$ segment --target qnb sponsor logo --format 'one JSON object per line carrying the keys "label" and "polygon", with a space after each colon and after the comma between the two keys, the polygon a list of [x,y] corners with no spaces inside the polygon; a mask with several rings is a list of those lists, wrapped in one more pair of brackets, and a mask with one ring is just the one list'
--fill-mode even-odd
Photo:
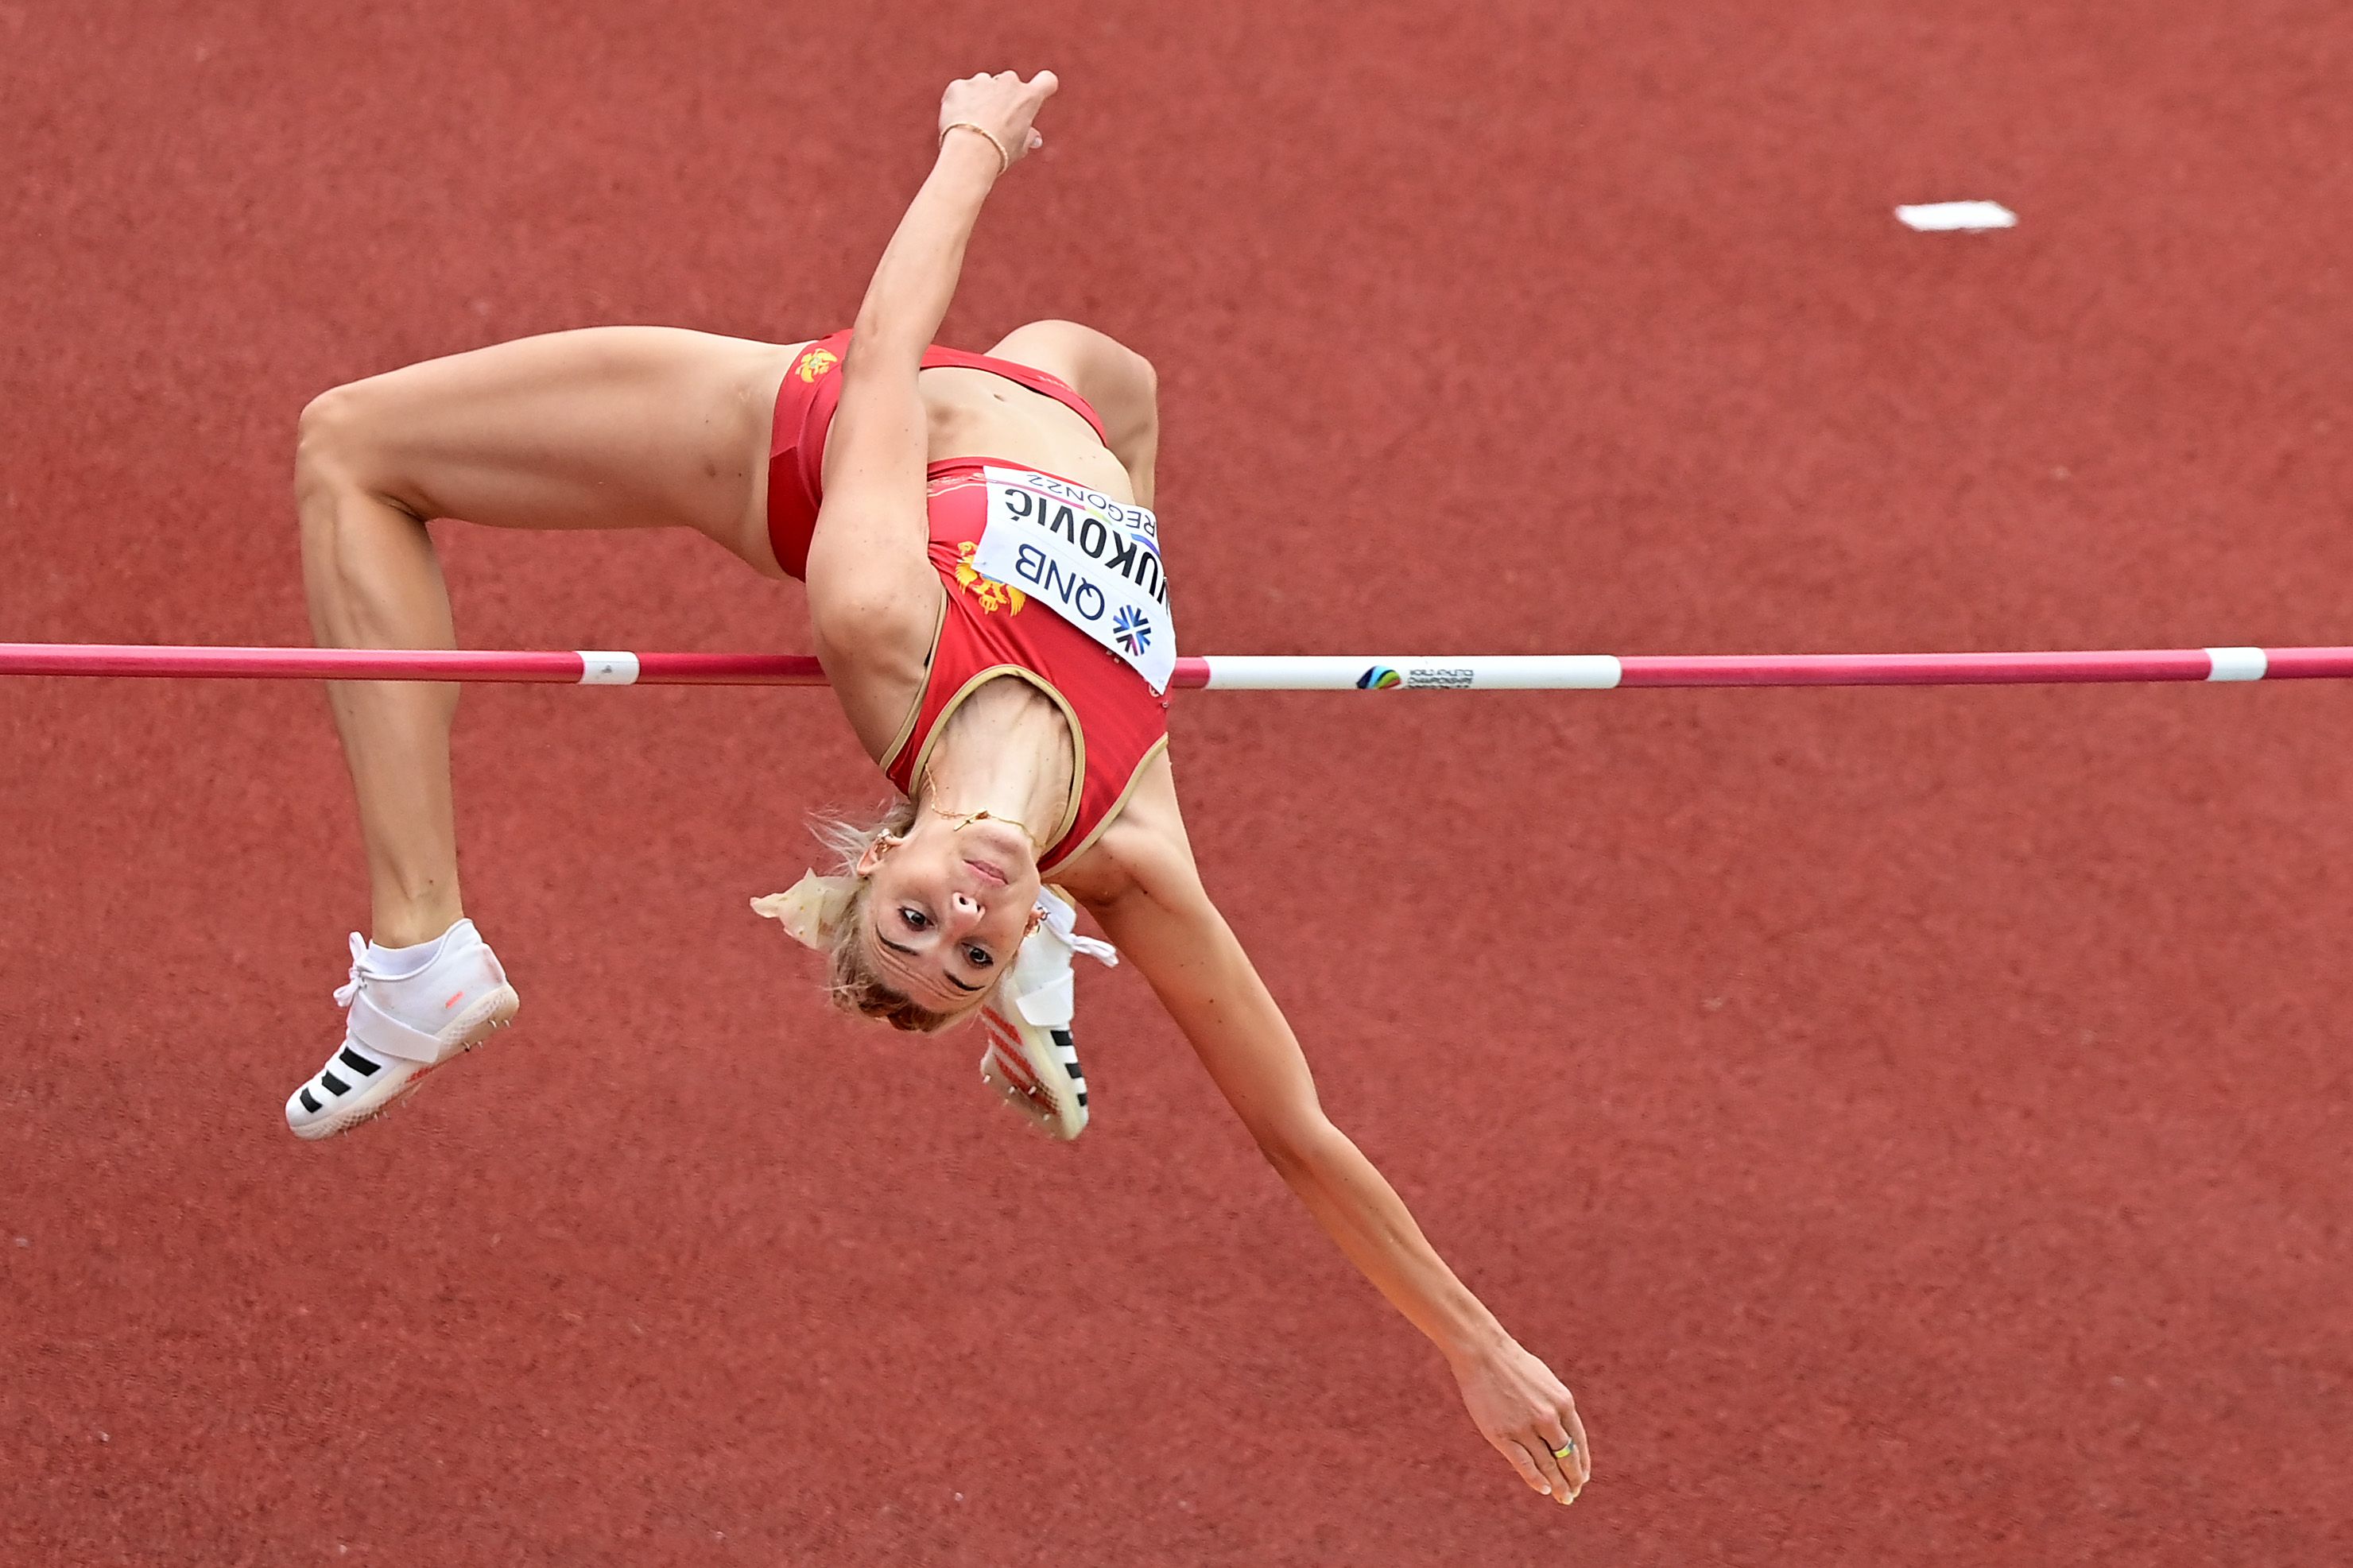
{"label": "qnb sponsor logo", "polygon": [[[1068,500],[1035,493],[1024,488],[1008,488],[1001,492],[1008,518],[1039,527],[1068,542],[1086,556],[1134,585],[1165,606],[1167,601],[1166,584],[1155,541],[1125,526],[1116,530],[1102,516],[1077,509]],[[1137,513],[1141,509],[1123,508],[1116,502],[1103,503],[1115,511]]]}
{"label": "qnb sponsor logo", "polygon": [[1018,547],[1015,563],[1016,574],[1031,584],[1034,595],[1063,611],[1089,622],[1101,621],[1106,607],[1106,597],[1099,587],[1052,560],[1036,545],[1024,543]]}

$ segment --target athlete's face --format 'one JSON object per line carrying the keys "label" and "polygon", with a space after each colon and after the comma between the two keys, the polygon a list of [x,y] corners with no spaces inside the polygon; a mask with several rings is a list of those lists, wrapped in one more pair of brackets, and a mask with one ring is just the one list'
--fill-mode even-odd
{"label": "athlete's face", "polygon": [[1010,964],[1030,923],[1040,881],[1028,837],[1012,825],[981,819],[960,826],[952,819],[925,813],[904,838],[885,839],[860,859],[859,870],[869,878],[865,936],[877,976],[928,1010],[958,1014],[976,1005]]}

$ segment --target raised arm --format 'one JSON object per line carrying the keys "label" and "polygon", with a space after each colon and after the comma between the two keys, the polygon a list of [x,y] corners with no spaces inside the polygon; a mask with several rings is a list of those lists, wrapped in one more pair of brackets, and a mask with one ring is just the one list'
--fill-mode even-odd
{"label": "raised arm", "polygon": [[928,638],[934,581],[925,559],[926,417],[916,382],[923,356],[952,300],[967,242],[985,199],[1000,174],[1041,142],[1031,121],[1059,83],[1051,72],[1041,72],[1027,82],[1008,72],[959,79],[944,93],[935,164],[890,240],[854,321],[852,342],[843,363],[841,399],[827,440],[821,510],[810,545],[807,575],[814,634],[828,669],[874,646],[897,647],[910,617],[922,623],[913,640]]}
{"label": "raised arm", "polygon": [[[1297,1039],[1238,941],[1206,893],[1178,836],[1172,835],[1124,857],[1133,885],[1091,909],[1113,940],[1149,983],[1270,1163],[1354,1264],[1444,1354],[1476,1426],[1531,1487],[1567,1503],[1590,1472],[1585,1436],[1569,1393],[1546,1365],[1519,1346],[1433,1249],[1394,1190],[1356,1146],[1324,1116]],[[1567,1436],[1577,1440],[1572,1457],[1556,1459]]]}

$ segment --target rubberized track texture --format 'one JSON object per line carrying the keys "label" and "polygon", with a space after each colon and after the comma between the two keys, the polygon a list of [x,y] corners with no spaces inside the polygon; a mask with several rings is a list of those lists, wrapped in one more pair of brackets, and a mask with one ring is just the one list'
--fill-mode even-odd
{"label": "rubberized track texture", "polygon": [[[518,1026],[381,1124],[320,1148],[287,1137],[277,1107],[332,1041],[344,931],[365,919],[356,830],[323,702],[301,683],[24,680],[0,689],[0,1560],[11,1563],[2320,1564],[2353,1558],[2347,1250],[2347,692],[2321,685],[1187,700],[1174,744],[1207,876],[1304,1037],[1330,1110],[1393,1178],[1447,1258],[1579,1394],[1599,1470],[1573,1510],[1527,1493],[1469,1428],[1440,1363],[1314,1231],[1126,970],[1082,982],[1094,1126],[1069,1149],[1026,1135],[973,1081],[978,1040],[892,1037],[825,1015],[799,955],[744,908],[805,864],[804,808],[881,793],[818,692],[474,690],[457,741],[470,903],[526,998]],[[1057,68],[1048,145],[986,215],[945,341],[975,348],[1034,316],[1096,322],[1154,357],[1166,395],[1161,510],[1190,650],[1685,651],[2334,645],[2347,635],[2348,12],[2338,3],[2050,7],[1865,0],[1320,6],[405,3],[360,8],[0,3],[0,639],[256,644],[305,641],[287,476],[297,411],[328,385],[434,353],[590,322],[656,321],[784,341],[839,326],[923,166],[939,86],[979,68]],[[798,598],[681,537],[510,537],[441,531],[466,640],[502,647],[807,648]],[[1915,235],[1894,205],[1983,196],[2021,215],[2002,234]]]}

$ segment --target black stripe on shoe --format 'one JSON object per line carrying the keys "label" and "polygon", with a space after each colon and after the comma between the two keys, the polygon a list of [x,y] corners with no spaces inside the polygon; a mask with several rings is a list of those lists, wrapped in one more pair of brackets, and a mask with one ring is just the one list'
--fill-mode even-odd
{"label": "black stripe on shoe", "polygon": [[346,1047],[340,1049],[338,1059],[344,1065],[364,1078],[371,1077],[380,1070],[380,1065],[358,1055]]}
{"label": "black stripe on shoe", "polygon": [[1073,1037],[1069,1030],[1055,1029],[1050,1031],[1062,1065],[1071,1079],[1078,1106],[1083,1110],[1087,1104],[1087,1089],[1075,1049]]}
{"label": "black stripe on shoe", "polygon": [[299,1100],[307,1111],[314,1114],[319,1112],[322,1108],[305,1086],[299,1093]]}
{"label": "black stripe on shoe", "polygon": [[332,1094],[339,1097],[349,1092],[350,1086],[334,1076],[331,1069],[322,1069],[319,1076],[319,1082]]}

